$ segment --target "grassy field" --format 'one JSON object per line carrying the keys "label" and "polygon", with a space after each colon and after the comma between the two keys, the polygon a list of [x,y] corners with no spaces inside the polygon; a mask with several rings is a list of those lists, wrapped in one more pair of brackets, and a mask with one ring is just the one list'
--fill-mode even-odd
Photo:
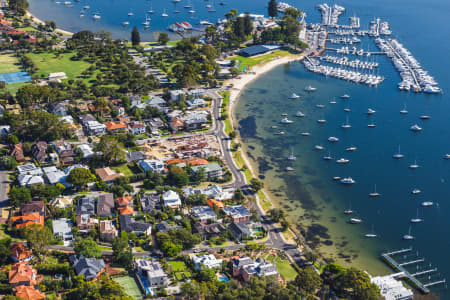
{"label": "grassy field", "polygon": [[255,57],[248,57],[238,56],[234,59],[239,66],[239,70],[243,70],[244,67],[250,66],[250,70],[252,68],[251,67],[268,61],[276,57],[281,57],[286,56],[290,54],[288,51],[282,50],[277,50],[273,52],[268,54]]}
{"label": "grassy field", "polygon": [[132,277],[128,276],[124,276],[122,277],[118,277],[113,279],[113,280],[121,285],[124,289],[126,294],[131,297],[135,299],[143,299],[142,293],[137,285],[136,281]]}
{"label": "grassy field", "polygon": [[278,270],[281,275],[285,280],[290,281],[294,280],[298,273],[297,272],[288,260],[281,260],[278,256],[276,257],[269,255],[266,259],[270,261],[276,265]]}
{"label": "grassy field", "polygon": [[17,58],[12,54],[2,54],[4,55],[0,55],[0,73],[10,73],[17,72],[21,71],[21,66]]}
{"label": "grassy field", "polygon": [[81,75],[82,72],[91,66],[91,64],[85,61],[81,60],[79,61],[71,60],[75,54],[70,52],[68,53],[63,53],[58,56],[52,53],[46,52],[41,53],[32,53],[26,54],[34,63],[38,70],[36,74],[39,76],[47,77],[49,73],[65,72],[69,80],[70,79],[79,79],[83,80],[87,84],[92,84],[92,80],[95,80],[95,72],[91,77],[87,78],[82,78]]}
{"label": "grassy field", "polygon": [[133,173],[127,165],[128,164],[124,164],[119,166],[113,167],[112,168],[113,170],[119,173],[123,173],[123,174],[128,177],[133,175]]}
{"label": "grassy field", "polygon": [[5,89],[10,92],[10,93],[15,95],[18,90],[22,87],[26,85],[30,85],[32,83],[28,82],[17,82],[19,83],[15,83],[7,84]]}
{"label": "grassy field", "polygon": [[187,267],[183,261],[171,261],[167,263],[171,266],[172,273],[173,272],[185,271]]}

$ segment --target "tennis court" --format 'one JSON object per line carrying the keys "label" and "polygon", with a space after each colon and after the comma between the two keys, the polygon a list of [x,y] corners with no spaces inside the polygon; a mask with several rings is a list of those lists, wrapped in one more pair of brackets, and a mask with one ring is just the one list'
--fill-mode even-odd
{"label": "tennis court", "polygon": [[125,276],[121,277],[113,278],[114,281],[118,283],[124,288],[125,292],[128,296],[132,297],[135,299],[143,299],[142,293],[136,283],[135,279],[129,276]]}
{"label": "tennis court", "polygon": [[4,81],[6,84],[22,82],[26,82],[31,81],[31,78],[27,72],[15,72],[13,73],[6,73],[0,74],[0,81]]}

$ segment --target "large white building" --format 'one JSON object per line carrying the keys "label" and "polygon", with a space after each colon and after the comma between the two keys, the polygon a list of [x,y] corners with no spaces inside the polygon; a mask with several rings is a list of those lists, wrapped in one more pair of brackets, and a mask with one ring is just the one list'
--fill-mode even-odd
{"label": "large white building", "polygon": [[162,197],[164,205],[167,208],[171,208],[176,209],[180,207],[181,206],[181,202],[180,197],[175,191],[169,190],[164,193]]}
{"label": "large white building", "polygon": [[218,259],[212,254],[207,254],[199,256],[193,255],[192,254],[191,258],[193,262],[196,269],[199,270],[201,269],[202,265],[205,267],[210,269],[215,268],[220,268],[222,265],[222,259]]}
{"label": "large white building", "polygon": [[382,276],[372,277],[371,282],[375,284],[379,287],[381,295],[387,300],[406,300],[413,299],[413,294],[412,290],[408,289],[399,281],[394,278],[395,274],[393,275]]}
{"label": "large white building", "polygon": [[140,275],[146,277],[150,286],[167,286],[169,282],[168,275],[164,271],[161,266],[159,262],[153,262],[148,260],[142,259],[135,259],[135,265],[137,270]]}

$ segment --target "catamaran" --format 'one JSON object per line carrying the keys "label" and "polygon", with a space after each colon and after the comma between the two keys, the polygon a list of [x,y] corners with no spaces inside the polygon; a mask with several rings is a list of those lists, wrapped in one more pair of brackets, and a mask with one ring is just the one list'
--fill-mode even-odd
{"label": "catamaran", "polygon": [[411,235],[411,225],[409,228],[408,234],[403,235],[403,239],[406,240],[411,240],[415,239],[415,237]]}
{"label": "catamaran", "polygon": [[378,197],[381,195],[377,192],[376,185],[375,183],[374,192],[369,193],[369,197]]}
{"label": "catamaran", "polygon": [[423,219],[421,218],[419,218],[419,209],[417,209],[417,212],[416,217],[411,219],[410,222],[413,223],[419,223],[423,222]]}
{"label": "catamaran", "polygon": [[404,156],[405,155],[401,154],[400,149],[400,144],[398,147],[398,153],[394,154],[393,157],[395,159],[400,159],[404,157]]}

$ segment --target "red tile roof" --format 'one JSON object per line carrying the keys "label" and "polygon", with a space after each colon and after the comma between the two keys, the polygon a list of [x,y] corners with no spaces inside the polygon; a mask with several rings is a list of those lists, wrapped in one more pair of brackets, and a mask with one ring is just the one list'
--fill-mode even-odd
{"label": "red tile roof", "polygon": [[31,257],[32,256],[32,252],[28,249],[21,243],[17,243],[11,246],[11,255],[15,257],[18,261],[23,260]]}
{"label": "red tile roof", "polygon": [[45,299],[46,295],[33,287],[35,286],[29,286],[21,285],[16,287],[16,296],[22,299],[31,300],[38,300]]}
{"label": "red tile roof", "polygon": [[127,127],[125,123],[121,122],[106,122],[105,125],[106,126],[108,130],[112,130],[125,129]]}

